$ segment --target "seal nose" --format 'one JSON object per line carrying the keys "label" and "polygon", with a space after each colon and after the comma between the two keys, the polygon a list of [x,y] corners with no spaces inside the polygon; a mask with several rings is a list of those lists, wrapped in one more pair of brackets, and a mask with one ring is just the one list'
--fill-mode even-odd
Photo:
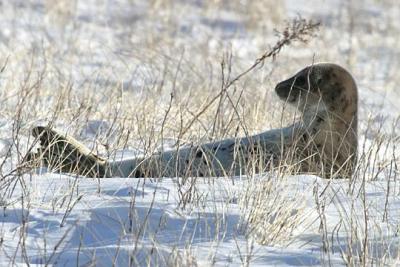
{"label": "seal nose", "polygon": [[278,83],[275,88],[275,91],[278,96],[282,98],[286,98],[288,97],[288,93],[287,91],[289,90],[286,90],[287,86],[287,82],[285,81],[281,81],[283,82]]}

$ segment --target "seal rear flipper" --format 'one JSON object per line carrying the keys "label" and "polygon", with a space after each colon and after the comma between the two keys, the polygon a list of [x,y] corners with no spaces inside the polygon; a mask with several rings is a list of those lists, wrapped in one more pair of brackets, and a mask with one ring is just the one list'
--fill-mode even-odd
{"label": "seal rear flipper", "polygon": [[106,173],[106,160],[98,155],[94,154],[91,150],[71,136],[62,133],[49,127],[37,126],[32,129],[32,135],[41,143],[37,153],[29,153],[27,156],[27,160],[34,161],[38,164],[40,162],[43,166],[47,167],[53,171],[57,171],[77,174],[80,175],[94,177],[104,177]]}

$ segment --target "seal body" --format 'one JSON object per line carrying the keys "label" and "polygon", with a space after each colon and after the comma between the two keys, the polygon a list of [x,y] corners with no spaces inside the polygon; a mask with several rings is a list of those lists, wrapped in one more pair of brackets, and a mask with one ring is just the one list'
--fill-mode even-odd
{"label": "seal body", "polygon": [[189,176],[208,177],[239,175],[251,172],[258,173],[279,165],[279,160],[286,149],[295,143],[295,139],[301,129],[300,125],[295,124],[285,128],[270,130],[257,135],[247,137],[227,139],[219,141],[207,143],[197,146],[189,146],[152,155],[146,158],[138,158],[119,161],[107,162],[107,168],[109,171],[108,176],[135,177],[164,177]]}
{"label": "seal body", "polygon": [[41,147],[38,152],[29,155],[29,160],[40,159],[42,164],[53,170],[87,176],[102,177],[183,177],[193,176],[202,177],[207,176],[211,177],[247,174],[250,172],[257,173],[269,170],[274,166],[278,167],[283,153],[295,144],[300,131],[305,132],[297,122],[289,127],[267,131],[257,135],[240,138],[234,138],[202,144],[197,146],[187,146],[177,149],[153,154],[148,157],[138,157],[121,160],[109,161],[95,154],[82,144],[71,136],[50,128],[41,126],[33,128],[33,135],[40,141]]}
{"label": "seal body", "polygon": [[306,67],[290,78],[277,84],[275,91],[280,98],[287,103],[295,106],[302,114],[301,120],[287,127],[267,131],[256,135],[229,139],[193,146],[188,146],[169,151],[153,154],[148,157],[141,157],[115,161],[109,161],[94,154],[72,137],[61,133],[48,127],[35,127],[32,132],[41,141],[41,148],[39,153],[28,155],[29,159],[40,159],[43,164],[54,170],[98,177],[161,177],[216,176],[237,175],[262,172],[277,168],[284,168],[291,173],[309,173],[319,175],[326,178],[349,177],[354,171],[357,159],[357,87],[350,73],[336,64],[320,63]]}

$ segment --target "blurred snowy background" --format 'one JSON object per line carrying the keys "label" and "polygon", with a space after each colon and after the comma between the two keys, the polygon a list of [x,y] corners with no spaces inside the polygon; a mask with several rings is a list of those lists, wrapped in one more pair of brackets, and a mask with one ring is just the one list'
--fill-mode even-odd
{"label": "blurred snowy background", "polygon": [[[400,197],[399,173],[400,63],[400,4],[394,0],[289,0],[283,1],[163,0],[7,0],[0,2],[0,206],[0,264],[6,266],[22,265],[115,266],[228,266],[399,265]],[[287,110],[273,93],[274,85],[308,64],[329,61],[345,66],[354,76],[359,88],[359,124],[361,169],[366,170],[353,180],[328,181],[314,176],[277,176],[272,173],[253,177],[227,177],[216,179],[191,179],[188,183],[178,179],[118,179],[96,180],[52,173],[42,169],[26,174],[17,168],[32,141],[29,131],[32,126],[51,122],[104,155],[124,155],[164,145],[173,145],[178,137],[187,142],[198,142],[242,134],[237,126],[244,123],[252,134],[293,120],[293,110]],[[297,16],[321,22],[320,30],[307,44],[294,43],[282,50],[274,61],[270,60],[239,81],[229,93],[235,107],[226,98],[221,101],[222,112],[218,112],[215,130],[210,134],[216,115],[216,106],[205,113],[181,136],[180,131],[221,87],[221,61],[228,66],[230,78],[242,72],[278,40],[277,32]]]}

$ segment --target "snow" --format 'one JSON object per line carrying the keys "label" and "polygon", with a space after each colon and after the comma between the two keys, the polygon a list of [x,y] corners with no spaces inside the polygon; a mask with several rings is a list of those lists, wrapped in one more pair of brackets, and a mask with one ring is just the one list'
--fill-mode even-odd
{"label": "snow", "polygon": [[[242,1],[234,8],[228,3],[207,7],[207,1],[165,1],[130,1],[126,0],[82,1],[21,1],[1,1],[0,40],[0,65],[9,57],[7,67],[0,77],[0,163],[5,162],[0,168],[0,266],[48,265],[67,266],[258,266],[309,266],[359,264],[365,254],[369,265],[400,265],[400,230],[399,133],[399,44],[398,5],[389,1],[341,1],[260,1],[261,19],[254,22],[246,10],[251,1]],[[252,177],[190,178],[186,181],[176,178],[130,179],[125,178],[93,179],[49,172],[45,167],[21,176],[8,175],[21,157],[17,144],[32,143],[28,130],[31,125],[46,124],[51,116],[48,107],[54,105],[50,95],[37,99],[31,113],[34,118],[22,117],[20,123],[24,129],[17,140],[14,135],[15,107],[21,100],[16,89],[22,84],[29,68],[33,66],[35,76],[46,70],[45,87],[62,90],[55,80],[75,91],[90,87],[99,97],[94,107],[85,106],[84,100],[92,96],[84,92],[73,100],[81,103],[82,113],[91,108],[100,109],[110,95],[107,90],[117,84],[121,92],[134,92],[141,96],[148,86],[165,86],[164,94],[192,87],[196,84],[208,85],[219,79],[218,64],[224,52],[232,52],[235,65],[233,73],[241,71],[276,40],[271,29],[297,14],[321,20],[323,24],[319,37],[307,46],[294,45],[284,49],[275,62],[274,68],[268,66],[253,73],[254,78],[243,81],[244,90],[252,90],[254,84],[264,83],[254,89],[255,95],[272,93],[259,90],[271,87],[280,79],[315,61],[334,61],[349,68],[356,78],[359,87],[360,153],[366,156],[359,168],[366,171],[365,180],[326,180],[319,177],[303,175],[293,176],[268,173]],[[118,127],[114,127],[111,113],[135,100],[122,97],[119,106],[109,106],[108,118],[87,118],[70,121],[61,119],[55,122],[56,127],[66,129],[87,145],[100,147],[118,142]],[[114,153],[119,157],[129,157],[144,148],[135,140]],[[167,69],[169,62],[178,62],[181,57],[185,70]],[[353,37],[348,31],[351,15],[355,22]],[[70,112],[78,108],[65,99],[64,103]],[[155,106],[168,107],[165,101],[154,99]],[[168,136],[165,146],[173,144],[175,136]],[[265,108],[271,110],[275,103],[265,103]],[[179,82],[176,90],[173,81],[175,76]],[[162,120],[153,119],[159,128]],[[273,15],[283,17],[277,23]],[[45,114],[34,115],[42,108]],[[265,125],[258,125],[254,128],[265,129]],[[277,116],[269,113],[272,121]]]}
{"label": "snow", "polygon": [[[2,232],[4,236],[2,248],[2,264],[6,264],[19,246],[21,231],[26,232],[26,252],[31,264],[43,265],[47,263],[75,265],[78,260],[81,266],[91,262],[99,266],[110,266],[113,262],[122,267],[134,260],[134,265],[145,265],[149,260],[151,265],[164,265],[171,260],[171,252],[176,249],[193,257],[198,265],[233,266],[240,266],[244,257],[252,250],[251,266],[274,266],[321,265],[327,263],[327,259],[321,258],[321,234],[313,191],[320,193],[327,187],[329,182],[318,177],[306,176],[289,177],[282,182],[277,183],[275,190],[280,190],[280,197],[293,209],[285,220],[297,214],[296,220],[303,221],[284,237],[288,240],[277,241],[275,246],[264,246],[245,239],[243,232],[243,216],[240,203],[236,198],[240,196],[241,189],[250,181],[246,179],[234,178],[234,185],[230,179],[205,179],[197,183],[200,206],[195,209],[191,203],[185,210],[176,207],[179,200],[175,179],[155,179],[151,182],[141,179],[116,179],[96,180],[76,178],[63,175],[45,174],[39,176],[35,175],[25,181],[25,185],[30,191],[30,213],[23,212],[20,201],[11,204],[2,212]],[[398,258],[399,239],[394,237],[398,234],[398,222],[400,215],[398,193],[400,189],[399,185],[391,188],[397,193],[389,196],[388,218],[384,221],[385,189],[386,185],[382,182],[368,183],[366,198],[370,220],[381,221],[380,225],[370,225],[372,254],[376,256],[385,254],[389,257]],[[336,236],[328,237],[335,239],[330,257],[330,263],[342,265],[341,250],[345,251],[347,242],[344,228],[349,227],[349,212],[354,212],[359,219],[363,217],[362,199],[352,199],[344,192],[348,185],[348,180],[333,181],[320,203],[325,205],[326,221],[330,227],[338,226]],[[264,230],[278,218],[271,217],[264,225]],[[265,181],[265,177],[258,177],[257,181]],[[189,256],[182,257],[182,261],[188,261]],[[60,247],[54,251],[56,245]]]}

